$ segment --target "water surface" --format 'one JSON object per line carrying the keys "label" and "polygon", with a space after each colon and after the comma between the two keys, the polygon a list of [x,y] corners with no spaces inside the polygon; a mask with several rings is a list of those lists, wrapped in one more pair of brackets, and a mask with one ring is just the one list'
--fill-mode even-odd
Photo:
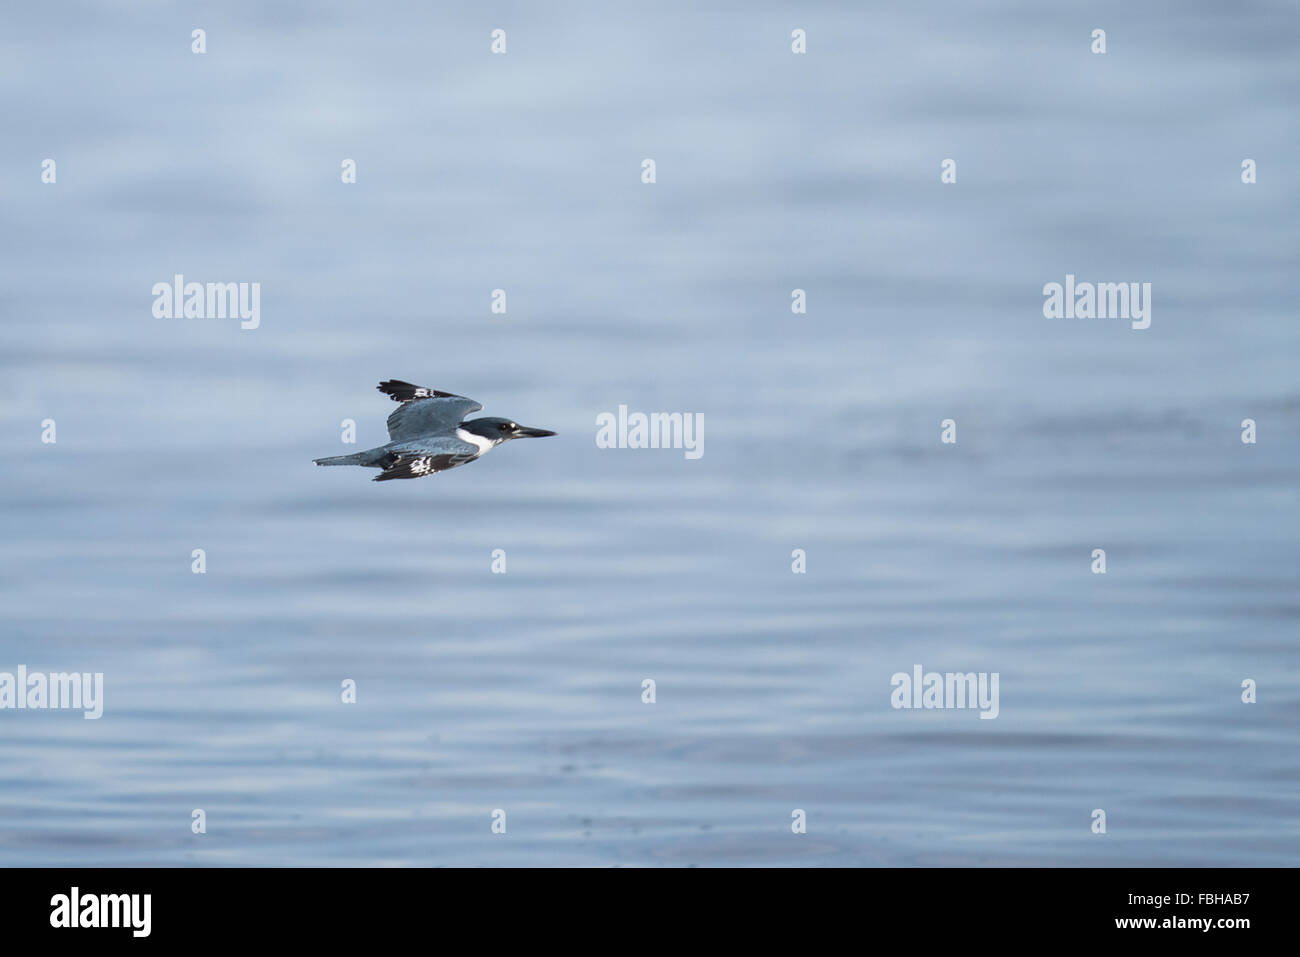
{"label": "water surface", "polygon": [[[0,669],[103,671],[106,714],[0,711],[0,862],[11,865],[1288,865],[1297,859],[1300,705],[1296,270],[1298,15],[1291,4],[817,5],[671,3],[610,10],[581,5],[261,4],[13,7],[2,14],[0,190]],[[315,469],[312,457],[341,453],[340,421],[355,419],[361,448],[381,443],[389,405],[373,386],[391,376],[461,393],[558,438],[513,444],[446,476],[375,486],[363,470]],[[1153,283],[1152,328],[1043,318],[1041,287],[1065,278]],[[262,283],[262,325],[154,319],[150,287],[174,276]],[[1000,674],[1000,713],[893,710],[889,676],[914,666]],[[705,455],[596,448],[595,416],[618,408],[705,413]],[[487,52],[494,27],[508,30],[507,56]],[[808,55],[790,54],[792,28],[808,30]],[[958,184],[939,184],[939,163],[958,160]],[[193,27],[208,30],[208,54],[189,52]],[[508,314],[489,313],[494,288],[508,291]],[[1258,184],[1239,182],[1244,157],[1257,160]],[[808,314],[790,313],[792,289],[807,290]],[[342,159],[357,160],[358,183],[340,184]],[[57,184],[39,182],[44,157],[57,159]],[[1258,444],[1239,441],[1243,418],[1258,422]],[[1092,809],[1107,811],[1108,834],[1090,833]],[[1258,704],[1240,702],[1243,679],[1259,682]],[[1088,571],[1096,547],[1107,549],[1107,575]],[[938,442],[946,418],[958,422],[957,445]],[[794,808],[807,811],[808,834],[790,833]],[[207,574],[191,574],[192,549],[206,550]],[[57,444],[39,442],[45,418],[57,421]],[[1099,25],[1111,52],[1087,52]]]}

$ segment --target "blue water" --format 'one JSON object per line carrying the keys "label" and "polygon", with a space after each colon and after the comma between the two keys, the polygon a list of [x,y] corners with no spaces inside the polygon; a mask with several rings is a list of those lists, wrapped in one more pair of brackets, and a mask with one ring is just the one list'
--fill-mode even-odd
{"label": "blue water", "polygon": [[[105,714],[0,710],[0,863],[7,865],[1289,865],[1299,852],[1300,393],[1295,302],[1300,13],[1293,4],[689,4],[328,4],[9,5],[0,16],[0,317],[0,669],[104,672]],[[457,392],[558,438],[513,443],[444,476],[374,485],[369,471],[314,468],[311,459],[381,444],[390,404],[373,387],[390,376]],[[179,273],[194,281],[261,282],[261,325],[153,318],[151,287]],[[890,677],[913,668],[1000,674],[1000,714],[892,709]],[[1152,324],[1043,318],[1043,284],[1079,280],[1152,282]],[[704,413],[704,453],[596,448],[596,415],[618,409]],[[508,54],[488,53],[495,27],[507,30]],[[1107,29],[1108,54],[1088,52],[1095,27]],[[808,31],[808,54],[789,52],[794,27]],[[190,53],[192,28],[207,29],[207,54]],[[508,291],[507,315],[488,310],[494,288]],[[1107,550],[1107,574],[1090,573],[1092,549]],[[345,418],[356,420],[358,446],[339,442]],[[807,314],[790,312],[792,289],[807,290]],[[1242,419],[1257,420],[1257,444],[1240,442]],[[344,158],[357,160],[357,184],[339,182]],[[640,183],[642,159],[656,159],[657,183]],[[958,422],[956,445],[938,441],[946,418]]]}

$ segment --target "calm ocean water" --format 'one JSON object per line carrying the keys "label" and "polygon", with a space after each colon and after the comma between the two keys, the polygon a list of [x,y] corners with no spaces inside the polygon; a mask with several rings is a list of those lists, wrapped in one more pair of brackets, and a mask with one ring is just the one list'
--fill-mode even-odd
{"label": "calm ocean water", "polygon": [[[104,715],[0,710],[0,863],[7,865],[1289,865],[1300,850],[1300,605],[1296,118],[1300,13],[1293,4],[863,5],[675,4],[612,10],[577,4],[213,6],[47,4],[0,13],[0,210],[0,669],[104,672]],[[310,459],[380,444],[389,404],[373,385],[392,376],[477,397],[491,414],[560,432],[431,479],[373,485],[370,471],[314,468]],[[1153,283],[1152,325],[1043,318],[1041,288],[1065,278]],[[180,273],[194,281],[261,282],[262,324],[153,318],[151,287]],[[619,408],[704,413],[704,455],[596,448],[595,416]],[[893,710],[889,677],[913,668],[1000,674],[1000,712]],[[508,55],[487,52],[495,27],[507,29]],[[939,162],[957,159],[958,183],[940,185]],[[358,447],[339,443],[344,418],[357,421]],[[808,55],[789,52],[793,28],[807,30]],[[1088,53],[1095,27],[1108,32],[1106,56]],[[207,29],[207,54],[190,53],[192,28]],[[494,288],[508,291],[508,314],[488,311]],[[1239,441],[1244,417],[1257,420],[1258,444]],[[793,288],[807,290],[808,314],[791,314]],[[958,422],[957,445],[938,442],[946,418]],[[1088,570],[1096,547],[1107,550],[1107,575]],[[1094,808],[1107,811],[1107,835],[1090,833]],[[1259,164],[1257,184],[1239,181],[1245,157]],[[57,160],[57,184],[40,183],[44,158]],[[357,184],[339,182],[344,158],[357,161]],[[639,182],[644,157],[657,161],[657,183]],[[507,834],[490,833],[493,809],[507,811]],[[807,812],[807,835],[790,833],[794,808]],[[1258,704],[1240,702],[1245,678],[1258,682]],[[806,550],[807,574],[791,574],[792,550]]]}

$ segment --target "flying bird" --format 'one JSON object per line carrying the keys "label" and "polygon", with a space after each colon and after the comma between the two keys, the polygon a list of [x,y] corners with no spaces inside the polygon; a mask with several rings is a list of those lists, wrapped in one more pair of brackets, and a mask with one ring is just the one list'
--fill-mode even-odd
{"label": "flying bird", "polygon": [[465,416],[484,407],[473,399],[396,380],[380,382],[377,388],[400,404],[387,420],[390,443],[354,454],[315,459],[315,464],[322,466],[351,465],[383,469],[374,481],[416,478],[434,474],[473,461],[501,443],[516,438],[554,436],[555,432],[521,426],[509,419],[492,417],[465,420]]}

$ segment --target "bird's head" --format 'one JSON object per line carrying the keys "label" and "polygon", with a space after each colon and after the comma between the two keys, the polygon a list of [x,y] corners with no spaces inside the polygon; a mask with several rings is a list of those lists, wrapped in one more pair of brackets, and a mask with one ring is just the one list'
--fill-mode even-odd
{"label": "bird's head", "polygon": [[521,426],[509,419],[496,417],[485,417],[462,422],[459,428],[491,441],[496,444],[513,439],[528,437],[540,437],[553,436],[556,432]]}

